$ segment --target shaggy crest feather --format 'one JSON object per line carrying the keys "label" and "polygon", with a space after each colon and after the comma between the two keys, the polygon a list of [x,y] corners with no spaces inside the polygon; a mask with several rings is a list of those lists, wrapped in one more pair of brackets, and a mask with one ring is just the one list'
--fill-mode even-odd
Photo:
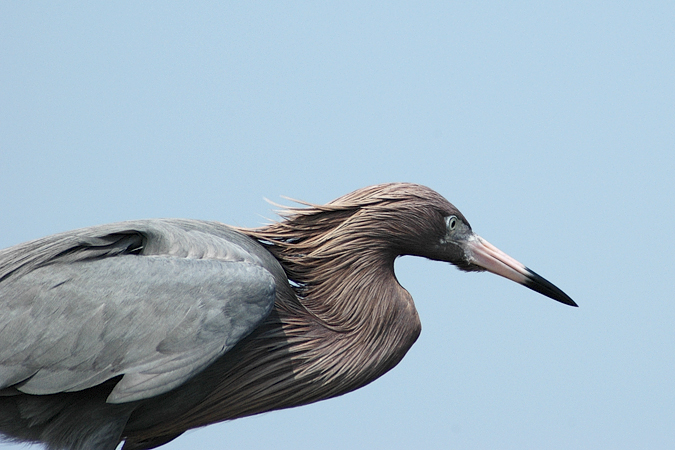
{"label": "shaggy crest feather", "polygon": [[[258,229],[240,229],[259,240],[281,263],[289,278],[296,286],[296,292],[304,308],[326,327],[336,331],[351,331],[367,324],[371,313],[385,318],[391,307],[387,302],[368,301],[389,279],[382,280],[383,271],[393,275],[393,260],[400,254],[411,253],[415,246],[414,234],[429,227],[428,217],[453,207],[435,191],[420,185],[401,183],[393,183],[369,187],[353,192],[324,205],[303,204],[304,208],[288,208],[279,212],[283,220]],[[433,230],[439,234],[443,230]]]}

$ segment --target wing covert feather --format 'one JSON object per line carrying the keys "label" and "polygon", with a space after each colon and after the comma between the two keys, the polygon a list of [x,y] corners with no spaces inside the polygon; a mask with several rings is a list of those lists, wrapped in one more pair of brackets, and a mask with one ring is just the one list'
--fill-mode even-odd
{"label": "wing covert feather", "polygon": [[[0,389],[13,385],[24,393],[47,394],[85,389],[117,376],[123,376],[107,399],[111,402],[126,402],[154,396],[175,388],[200,371],[251,332],[267,315],[274,304],[275,287],[283,273],[276,260],[254,241],[223,225],[207,222],[158,220],[109,225],[76,231],[6,249],[0,252],[0,360]],[[21,254],[14,255],[6,251],[18,248]]]}

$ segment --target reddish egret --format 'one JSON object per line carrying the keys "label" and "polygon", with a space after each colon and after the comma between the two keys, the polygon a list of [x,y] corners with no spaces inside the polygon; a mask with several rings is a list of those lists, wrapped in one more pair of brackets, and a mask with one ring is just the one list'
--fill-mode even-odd
{"label": "reddish egret", "polygon": [[0,251],[0,431],[7,440],[44,443],[49,449],[112,450],[123,440],[125,450],[151,449],[168,442],[191,428],[334,397],[364,386],[394,367],[417,339],[421,325],[410,294],[398,284],[394,274],[394,259],[401,255],[414,255],[454,264],[463,271],[491,271],[568,305],[577,305],[558,288],[473,233],[465,217],[437,192],[420,185],[397,183],[363,188],[322,206],[311,205],[287,210],[280,221],[258,229],[235,228],[214,222],[175,219],[134,221],[86,228],[35,240]]}

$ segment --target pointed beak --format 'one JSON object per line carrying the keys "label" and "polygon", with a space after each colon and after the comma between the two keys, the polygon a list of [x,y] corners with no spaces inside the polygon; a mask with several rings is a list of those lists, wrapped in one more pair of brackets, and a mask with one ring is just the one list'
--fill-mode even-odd
{"label": "pointed beak", "polygon": [[466,256],[472,264],[479,266],[488,271],[516,282],[559,302],[572,306],[578,306],[573,300],[560,289],[519,262],[506,254],[479,236],[472,234],[466,242],[465,247]]}

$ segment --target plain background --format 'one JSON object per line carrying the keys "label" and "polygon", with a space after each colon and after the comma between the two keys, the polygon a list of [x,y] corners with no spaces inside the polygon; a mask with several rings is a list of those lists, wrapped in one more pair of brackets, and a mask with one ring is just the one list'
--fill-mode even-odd
{"label": "plain background", "polygon": [[674,302],[675,84],[675,7],[673,2],[338,2],[115,2],[111,4],[32,2],[0,3],[0,248],[68,229],[121,220],[160,217],[211,219],[242,226],[257,226],[276,216],[263,198],[287,204],[282,195],[321,204],[362,186],[391,181],[411,181],[431,186],[459,207],[479,234],[562,288],[581,305],[568,308],[507,280],[488,274],[464,274],[445,264],[407,257],[396,262],[397,277],[415,298],[424,325],[420,339],[399,366],[369,386],[334,400],[190,431],[163,449],[585,449],[669,449],[675,446],[675,306]]}

